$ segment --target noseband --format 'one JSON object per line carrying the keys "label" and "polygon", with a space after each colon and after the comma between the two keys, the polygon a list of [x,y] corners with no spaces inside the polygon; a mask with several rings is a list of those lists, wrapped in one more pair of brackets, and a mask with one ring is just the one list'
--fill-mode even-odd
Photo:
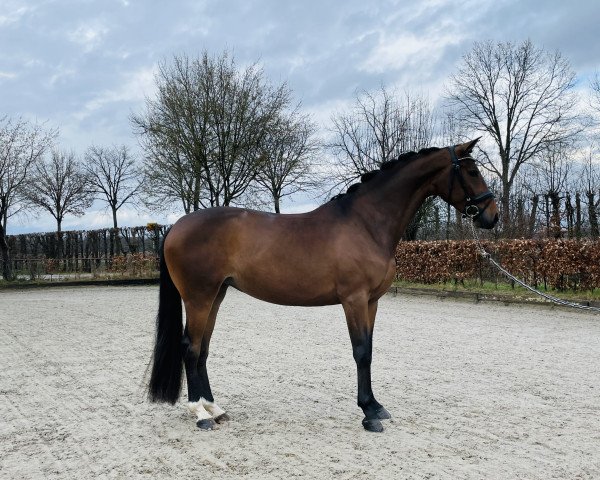
{"label": "noseband", "polygon": [[[467,159],[475,160],[470,156],[458,158],[455,151],[455,146],[451,147],[448,147],[452,162],[452,168],[449,180],[449,188],[448,201],[450,201],[454,185],[457,178],[465,194],[465,199],[466,203],[465,208],[462,214],[475,219],[485,211],[490,204],[492,199],[494,198],[494,194],[489,190],[477,196],[472,196],[469,192],[464,178],[461,171],[461,161]],[[488,200],[481,210],[478,205],[476,205],[486,200]]]}

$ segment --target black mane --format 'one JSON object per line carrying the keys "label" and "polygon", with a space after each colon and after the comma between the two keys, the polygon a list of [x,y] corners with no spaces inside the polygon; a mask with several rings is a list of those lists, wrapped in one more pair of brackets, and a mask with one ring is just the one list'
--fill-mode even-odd
{"label": "black mane", "polygon": [[379,169],[372,170],[361,175],[360,179],[360,183],[356,183],[349,186],[346,192],[343,192],[332,197],[330,201],[339,199],[353,193],[358,190],[363,183],[367,183],[377,176],[381,173],[384,173],[390,170],[398,164],[407,162],[419,156],[426,155],[441,149],[438,147],[429,147],[421,149],[417,152],[411,151],[400,154],[397,159],[388,161],[381,164]]}

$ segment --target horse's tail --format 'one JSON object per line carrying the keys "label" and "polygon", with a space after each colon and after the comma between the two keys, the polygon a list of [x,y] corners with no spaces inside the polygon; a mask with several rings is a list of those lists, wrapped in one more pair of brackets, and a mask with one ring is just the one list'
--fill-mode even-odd
{"label": "horse's tail", "polygon": [[151,377],[149,385],[149,399],[154,402],[167,402],[174,404],[180,396],[182,379],[182,337],[183,333],[181,297],[170,276],[164,257],[164,244],[168,231],[160,245],[160,272],[159,305],[156,323],[156,336]]}

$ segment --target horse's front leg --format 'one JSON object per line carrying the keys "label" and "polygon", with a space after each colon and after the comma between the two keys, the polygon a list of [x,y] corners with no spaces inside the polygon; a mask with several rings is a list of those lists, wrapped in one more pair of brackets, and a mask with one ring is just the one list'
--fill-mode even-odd
{"label": "horse's front leg", "polygon": [[377,301],[368,302],[367,299],[350,299],[342,304],[344,309],[353,350],[353,354],[357,367],[358,391],[357,403],[363,410],[365,417],[362,422],[365,429],[369,431],[379,432],[383,431],[383,426],[380,420],[391,418],[389,412],[376,400],[372,391],[371,382],[372,339],[375,317],[377,309]]}

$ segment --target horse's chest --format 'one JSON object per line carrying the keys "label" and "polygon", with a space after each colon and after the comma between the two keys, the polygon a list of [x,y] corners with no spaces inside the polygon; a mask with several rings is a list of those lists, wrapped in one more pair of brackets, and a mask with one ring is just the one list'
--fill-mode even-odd
{"label": "horse's chest", "polygon": [[386,293],[393,281],[395,277],[396,271],[396,264],[394,258],[393,260],[388,261],[384,267],[380,269],[379,281],[375,281],[375,285],[372,297],[378,297]]}

